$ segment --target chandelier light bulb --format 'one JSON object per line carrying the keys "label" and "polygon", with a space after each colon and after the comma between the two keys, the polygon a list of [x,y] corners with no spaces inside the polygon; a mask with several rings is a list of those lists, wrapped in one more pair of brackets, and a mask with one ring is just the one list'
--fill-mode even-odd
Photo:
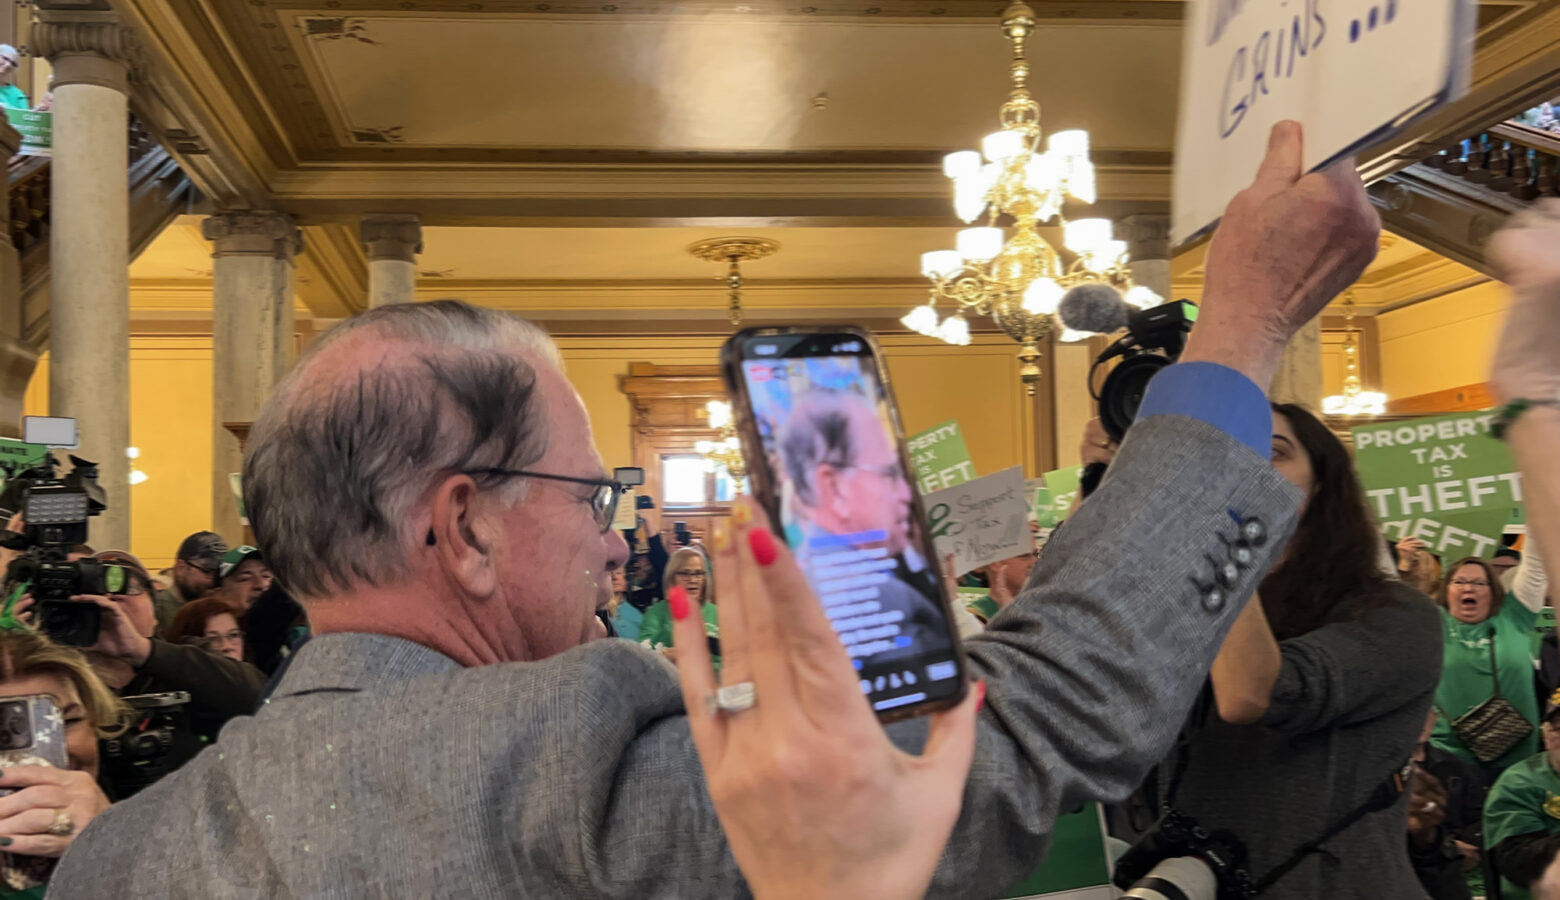
{"label": "chandelier light bulb", "polygon": [[1075,158],[1070,167],[1067,178],[1068,187],[1067,192],[1076,199],[1086,204],[1094,204],[1097,199],[1097,194],[1094,165],[1086,160],[1080,160]]}
{"label": "chandelier light bulb", "polygon": [[706,455],[714,451],[715,447],[713,442],[706,440],[700,440],[695,443],[695,451],[702,455]]}
{"label": "chandelier light bulb", "polygon": [[1023,154],[1027,148],[1027,138],[1022,132],[1013,130],[1003,130],[985,136],[982,142],[982,149],[986,158],[992,162],[1001,162]]}
{"label": "chandelier light bulb", "polygon": [[974,227],[960,230],[957,234],[957,251],[964,260],[973,263],[984,263],[993,259],[1001,252],[1003,245],[1003,229],[996,227]]}
{"label": "chandelier light bulb", "polygon": [[1076,129],[1052,133],[1048,141],[1048,148],[1052,153],[1062,157],[1088,157],[1090,146],[1088,131]]}
{"label": "chandelier light bulb", "polygon": [[1086,339],[1090,337],[1091,333],[1070,328],[1063,325],[1060,333],[1057,338],[1060,341],[1070,343],[1078,342]]}
{"label": "chandelier light bulb", "polygon": [[974,223],[986,209],[988,187],[981,173],[964,174],[955,180],[954,203],[956,215],[966,223]]}
{"label": "chandelier light bulb", "polygon": [[1026,312],[1036,315],[1051,315],[1056,312],[1065,291],[1054,279],[1041,277],[1033,281],[1025,291],[1022,307]]}
{"label": "chandelier light bulb", "polygon": [[1068,249],[1077,254],[1087,256],[1100,252],[1113,238],[1113,225],[1108,219],[1100,218],[1069,220],[1064,227],[1064,241]]}
{"label": "chandelier light bulb", "polygon": [[1142,285],[1136,285],[1125,294],[1124,298],[1127,303],[1139,309],[1148,309],[1160,305],[1164,302],[1162,297],[1149,287]]}
{"label": "chandelier light bulb", "polygon": [[1123,263],[1127,252],[1127,246],[1125,242],[1117,240],[1108,240],[1090,252],[1083,254],[1083,263],[1086,269],[1097,274],[1103,274]]}
{"label": "chandelier light bulb", "polygon": [[938,337],[939,324],[938,315],[934,308],[929,305],[922,305],[915,308],[901,318],[901,322],[908,330],[930,337]]}
{"label": "chandelier light bulb", "polygon": [[921,270],[924,277],[935,279],[944,279],[952,276],[962,269],[964,265],[962,257],[958,251],[950,250],[939,250],[923,253],[921,259]]}
{"label": "chandelier light bulb", "polygon": [[731,423],[732,411],[730,404],[716,400],[708,401],[707,407],[709,426],[716,429],[722,428]]}
{"label": "chandelier light bulb", "polygon": [[1025,179],[1028,186],[1038,193],[1054,192],[1058,190],[1065,172],[1065,167],[1061,160],[1050,154],[1038,154],[1031,156],[1025,167]]}
{"label": "chandelier light bulb", "polygon": [[945,176],[951,179],[957,179],[971,175],[978,175],[982,167],[982,159],[979,152],[970,150],[952,152],[946,155],[943,160],[943,169]]}
{"label": "chandelier light bulb", "polygon": [[940,337],[948,343],[959,346],[967,346],[971,341],[967,319],[960,315],[953,315],[943,322]]}
{"label": "chandelier light bulb", "polygon": [[143,483],[148,480],[148,476],[144,471],[137,469],[132,469],[129,473],[127,481],[131,485],[137,485]]}

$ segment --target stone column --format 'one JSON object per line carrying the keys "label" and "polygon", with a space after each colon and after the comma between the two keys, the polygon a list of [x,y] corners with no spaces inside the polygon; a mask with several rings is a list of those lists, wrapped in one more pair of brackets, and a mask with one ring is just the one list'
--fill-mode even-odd
{"label": "stone column", "polygon": [[1323,393],[1321,344],[1321,321],[1319,317],[1314,319],[1296,333],[1282,356],[1269,393],[1273,402],[1298,404],[1321,416]]}
{"label": "stone column", "polygon": [[365,214],[361,222],[361,237],[369,262],[369,308],[398,303],[415,302],[416,257],[423,249],[419,218],[413,214]]}
{"label": "stone column", "polygon": [[233,211],[211,216],[202,222],[203,236],[214,242],[213,393],[213,528],[235,546],[243,536],[229,475],[242,470],[242,454],[239,440],[225,427],[225,423],[252,422],[277,381],[283,376],[291,363],[294,340],[294,256],[301,244],[299,233],[289,216],[269,211]]}
{"label": "stone column", "polygon": [[98,547],[130,547],[129,447],[131,443],[129,364],[127,100],[129,80],[137,66],[138,50],[134,35],[109,12],[56,12],[40,10],[29,40],[33,52],[49,59],[53,68],[53,157],[51,166],[50,293],[50,414],[77,418],[82,445],[76,454],[100,464],[100,481],[107,494],[108,510],[92,524],[89,540]]}
{"label": "stone column", "polygon": [[1170,221],[1168,215],[1133,215],[1122,219],[1117,230],[1117,237],[1128,244],[1129,266],[1134,282],[1153,290],[1168,302],[1177,298],[1171,297]]}

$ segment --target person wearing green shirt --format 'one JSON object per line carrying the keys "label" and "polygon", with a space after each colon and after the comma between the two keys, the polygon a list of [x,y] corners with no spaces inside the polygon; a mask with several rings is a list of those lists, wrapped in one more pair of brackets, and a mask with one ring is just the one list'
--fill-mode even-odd
{"label": "person wearing green shirt", "polygon": [[0,107],[25,110],[31,108],[26,93],[13,83],[19,66],[19,54],[15,47],[8,44],[0,44],[0,80],[5,83],[0,85]]}
{"label": "person wearing green shirt", "polygon": [[[1505,593],[1492,566],[1480,558],[1466,558],[1448,567],[1437,596],[1443,628],[1443,673],[1435,694],[1435,706],[1441,716],[1432,737],[1432,744],[1468,762],[1483,765],[1491,783],[1508,767],[1526,759],[1539,751],[1538,704],[1533,687],[1534,672],[1531,635],[1548,585],[1537,552],[1529,552],[1513,575],[1510,593]],[[1515,707],[1534,729],[1500,758],[1483,764],[1458,737],[1451,723],[1497,693]]]}
{"label": "person wearing green shirt", "polygon": [[1501,876],[1501,900],[1531,900],[1531,889],[1560,849],[1560,690],[1546,701],[1544,721],[1541,726],[1544,751],[1515,764],[1505,771],[1490,792],[1483,811],[1485,843],[1496,871]]}
{"label": "person wearing green shirt", "polygon": [[[701,610],[713,663],[717,673],[720,667],[719,630],[713,581],[708,560],[702,551],[693,547],[685,547],[674,552],[667,563],[664,579],[664,593],[669,593],[674,586],[681,586],[687,592],[689,600],[697,603]],[[665,652],[673,647],[671,617],[667,602],[664,598],[647,608],[639,629],[639,643],[670,656]]]}

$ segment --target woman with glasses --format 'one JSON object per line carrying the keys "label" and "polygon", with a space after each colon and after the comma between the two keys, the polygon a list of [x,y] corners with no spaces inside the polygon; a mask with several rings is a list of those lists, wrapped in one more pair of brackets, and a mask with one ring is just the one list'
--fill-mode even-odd
{"label": "woman with glasses", "polygon": [[[665,570],[663,595],[669,593],[673,587],[681,587],[687,592],[688,600],[700,607],[710,651],[718,670],[719,664],[719,630],[712,576],[707,558],[699,548],[685,547],[674,552],[670,557]],[[639,637],[640,643],[660,652],[675,663],[676,653],[673,643],[671,617],[667,601],[663,599],[647,609],[640,626]]]}
{"label": "woman with glasses", "polygon": [[[1537,614],[1543,605],[1547,582],[1535,543],[1530,541],[1522,562],[1513,574],[1509,593],[1488,561],[1471,556],[1451,565],[1434,598],[1441,609],[1444,640],[1443,672],[1434,700],[1440,716],[1431,743],[1467,762],[1481,765],[1491,784],[1505,768],[1540,751],[1539,710],[1534,686],[1533,637]],[[1454,722],[1497,696],[1514,707],[1529,727],[1526,734],[1497,759],[1480,759]]]}
{"label": "woman with glasses", "polygon": [[246,655],[245,635],[238,624],[244,614],[237,604],[220,597],[209,597],[184,605],[175,616],[166,633],[166,640],[175,643],[195,644],[220,655],[236,660],[244,660]]}

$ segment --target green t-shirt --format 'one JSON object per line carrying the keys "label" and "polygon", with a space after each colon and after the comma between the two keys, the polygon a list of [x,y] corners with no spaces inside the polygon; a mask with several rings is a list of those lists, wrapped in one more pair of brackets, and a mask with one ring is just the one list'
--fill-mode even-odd
{"label": "green t-shirt", "polygon": [[[1485,847],[1493,848],[1509,837],[1535,833],[1554,833],[1560,830],[1560,777],[1550,765],[1547,753],[1540,753],[1512,765],[1499,778],[1488,796],[1484,811]],[[1530,900],[1530,893],[1502,878],[1501,897],[1505,900]]]}
{"label": "green t-shirt", "polygon": [[27,96],[20,88],[13,84],[0,85],[0,107],[28,110],[30,106]]}
{"label": "green t-shirt", "polygon": [[[639,643],[656,650],[674,646],[671,618],[667,602],[663,600],[650,606],[645,612],[639,631]],[[700,605],[707,637],[719,639],[719,630],[716,604],[709,603]],[[719,672],[721,660],[717,655],[712,660],[715,671]]]}
{"label": "green t-shirt", "polygon": [[1435,706],[1441,713],[1432,736],[1432,744],[1476,765],[1477,760],[1450,728],[1450,722],[1493,696],[1495,683],[1491,675],[1489,642],[1493,634],[1501,695],[1515,706],[1533,726],[1532,732],[1506,755],[1488,767],[1499,770],[1523,760],[1539,751],[1539,709],[1535,690],[1531,637],[1537,615],[1508,593],[1498,615],[1479,623],[1467,624],[1455,620],[1446,609],[1441,610],[1444,638],[1443,673],[1435,694]]}

